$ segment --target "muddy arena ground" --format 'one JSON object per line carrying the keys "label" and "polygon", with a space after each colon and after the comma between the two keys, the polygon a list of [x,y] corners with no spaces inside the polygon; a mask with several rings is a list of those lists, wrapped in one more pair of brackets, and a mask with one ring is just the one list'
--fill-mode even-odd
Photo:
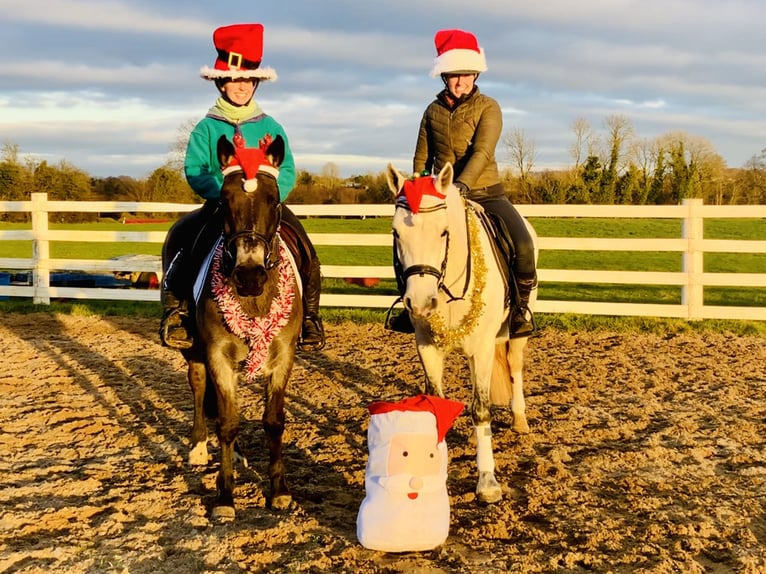
{"label": "muddy arena ground", "polygon": [[[525,388],[531,432],[526,436],[513,433],[509,409],[495,409],[493,426],[498,479],[504,487],[504,500],[490,507],[478,505],[474,493],[476,477],[470,418],[463,413],[447,436],[450,459],[448,484],[452,515],[450,536],[444,545],[430,552],[391,554],[366,550],[356,541],[355,518],[364,493],[368,404],[375,400],[396,400],[418,392],[422,375],[411,336],[387,332],[379,325],[328,325],[328,345],[322,352],[298,354],[287,402],[286,460],[295,506],[280,513],[265,507],[266,443],[260,425],[262,389],[242,386],[242,445],[251,465],[238,471],[236,521],[222,525],[210,524],[208,507],[214,496],[217,448],[213,440],[211,461],[205,469],[186,465],[191,417],[191,398],[180,353],[159,345],[156,320],[41,314],[8,314],[0,323],[0,504],[0,572],[55,573],[419,572],[424,573],[520,572],[757,573],[766,572],[766,342],[763,338],[705,334],[568,333],[550,329],[529,342]],[[453,354],[446,373],[449,398],[469,401],[466,361]]]}

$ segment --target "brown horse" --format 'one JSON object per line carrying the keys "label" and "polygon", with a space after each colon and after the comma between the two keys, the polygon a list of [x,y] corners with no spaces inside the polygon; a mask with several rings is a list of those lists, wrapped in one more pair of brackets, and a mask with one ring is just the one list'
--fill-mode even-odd
{"label": "brown horse", "polygon": [[292,499],[287,483],[282,451],[282,438],[285,424],[284,407],[286,387],[293,365],[303,312],[299,281],[287,249],[280,236],[281,210],[277,181],[278,169],[284,157],[284,140],[278,136],[272,143],[268,137],[259,148],[246,148],[241,140],[236,147],[224,136],[218,141],[218,155],[224,178],[221,194],[223,236],[214,251],[194,306],[196,328],[193,347],[182,351],[188,365],[187,377],[193,393],[194,415],[189,463],[208,464],[206,417],[216,420],[216,432],[220,445],[220,468],[217,479],[217,495],[211,515],[214,520],[225,521],[234,519],[234,483],[233,464],[239,453],[236,441],[239,429],[238,386],[240,374],[246,383],[264,380],[265,403],[262,421],[268,443],[270,488],[267,498],[270,508],[286,509]]}

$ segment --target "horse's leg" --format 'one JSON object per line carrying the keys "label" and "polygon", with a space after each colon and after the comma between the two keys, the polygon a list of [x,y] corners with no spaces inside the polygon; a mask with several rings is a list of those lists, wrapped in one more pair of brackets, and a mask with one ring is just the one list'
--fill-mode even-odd
{"label": "horse's leg", "polygon": [[187,379],[191,388],[193,400],[193,422],[191,434],[191,448],[187,458],[190,465],[208,465],[207,430],[206,415],[204,405],[206,386],[206,369],[203,363],[192,359],[188,359]]}
{"label": "horse's leg", "polygon": [[210,364],[215,385],[218,407],[218,420],[216,426],[216,431],[220,445],[219,470],[217,481],[218,494],[211,513],[211,518],[215,521],[229,521],[234,519],[235,514],[233,493],[235,484],[233,469],[234,453],[234,446],[239,430],[239,418],[237,394],[237,374],[225,358],[219,357],[216,365]]}
{"label": "horse's leg", "polygon": [[517,338],[510,340],[507,357],[512,379],[512,391],[511,408],[513,415],[513,429],[520,433],[528,433],[530,429],[528,423],[525,412],[526,408],[524,395],[523,382],[523,372],[524,352],[528,338]]}
{"label": "horse's leg", "polygon": [[280,364],[272,373],[267,383],[265,397],[265,404],[262,421],[269,447],[269,465],[268,469],[270,481],[269,507],[281,510],[288,508],[292,499],[287,483],[282,448],[282,441],[285,424],[285,416],[284,411],[286,386],[292,367],[293,357],[289,350],[283,349]]}
{"label": "horse's leg", "polygon": [[492,369],[492,362],[494,355],[494,345],[487,345],[473,356],[468,358],[473,386],[473,399],[471,407],[471,414],[476,437],[478,480],[476,492],[479,501],[485,503],[495,503],[502,499],[502,490],[494,475],[495,466],[492,443],[490,400],[489,392]]}
{"label": "horse's leg", "polygon": [[425,375],[425,382],[422,390],[424,394],[444,397],[443,384],[444,352],[434,345],[428,343],[424,344],[417,342],[417,348],[418,354],[422,364]]}

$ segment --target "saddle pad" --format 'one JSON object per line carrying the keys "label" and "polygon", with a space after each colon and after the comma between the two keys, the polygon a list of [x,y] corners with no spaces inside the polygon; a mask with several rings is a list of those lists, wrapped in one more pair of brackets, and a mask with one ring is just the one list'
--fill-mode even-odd
{"label": "saddle pad", "polygon": [[[199,270],[193,286],[193,293],[195,304],[198,304],[207,278],[210,272],[214,254],[223,240],[222,234],[215,243],[210,251],[205,258]],[[302,297],[303,287],[297,264],[294,258],[293,254],[280,237],[280,244],[284,246],[291,266],[296,279],[298,290],[298,295]]]}

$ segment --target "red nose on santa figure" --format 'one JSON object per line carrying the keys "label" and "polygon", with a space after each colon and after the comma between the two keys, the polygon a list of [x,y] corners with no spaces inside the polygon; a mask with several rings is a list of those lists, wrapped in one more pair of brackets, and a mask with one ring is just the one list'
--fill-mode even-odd
{"label": "red nose on santa figure", "polygon": [[357,518],[357,538],[362,545],[369,549],[391,552],[423,551],[433,549],[445,541],[449,533],[450,507],[446,485],[448,458],[445,435],[465,406],[461,403],[429,395],[419,395],[397,402],[375,402],[368,407],[371,416],[368,432],[369,455],[365,478],[366,495],[361,504]]}

